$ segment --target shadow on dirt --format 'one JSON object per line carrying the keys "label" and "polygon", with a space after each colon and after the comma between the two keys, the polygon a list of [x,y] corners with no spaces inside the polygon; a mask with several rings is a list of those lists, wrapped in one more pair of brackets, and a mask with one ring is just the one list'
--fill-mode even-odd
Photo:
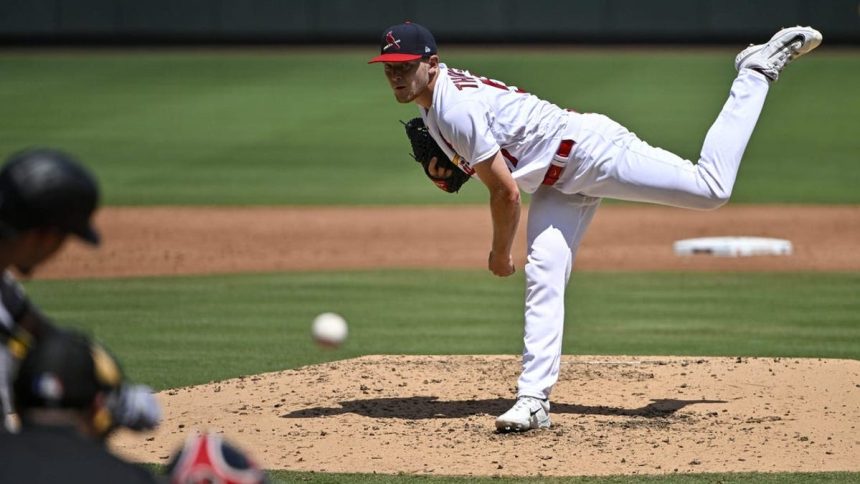
{"label": "shadow on dirt", "polygon": [[[441,401],[431,395],[397,398],[374,398],[339,402],[341,407],[316,407],[298,410],[282,415],[281,418],[309,418],[340,415],[350,413],[375,418],[424,419],[445,418],[462,418],[475,415],[498,415],[508,410],[515,402],[511,399],[495,399],[448,401]],[[569,414],[644,417],[649,418],[666,417],[689,405],[728,403],[720,400],[699,400],[653,399],[648,405],[637,408],[626,408],[603,406],[590,406],[551,402],[551,413]]]}

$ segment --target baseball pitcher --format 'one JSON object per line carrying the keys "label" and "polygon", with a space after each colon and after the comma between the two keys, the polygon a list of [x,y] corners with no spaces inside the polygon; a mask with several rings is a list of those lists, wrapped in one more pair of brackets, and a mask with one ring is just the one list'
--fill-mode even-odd
{"label": "baseball pitcher", "polygon": [[745,148],[752,134],[770,87],[789,62],[817,48],[823,37],[811,27],[794,27],[781,30],[766,43],[745,48],[734,60],[738,74],[730,88],[729,97],[706,135],[697,164],[647,143],[615,121],[603,115],[568,111],[514,86],[441,63],[434,38],[426,28],[409,22],[387,28],[382,35],[380,54],[369,62],[384,64],[384,73],[398,103],[416,103],[421,118],[413,121],[427,129],[406,129],[414,146],[422,144],[422,132],[434,140],[437,150],[413,150],[435,184],[446,191],[457,191],[462,173],[475,175],[488,187],[493,227],[493,236],[487,266],[494,275],[505,277],[515,272],[511,251],[520,216],[520,190],[532,195],[528,218],[523,369],[518,381],[517,402],[496,420],[498,431],[520,431],[550,427],[550,393],[558,379],[564,318],[564,294],[579,244],[603,197],[705,210],[717,208],[728,202]]}

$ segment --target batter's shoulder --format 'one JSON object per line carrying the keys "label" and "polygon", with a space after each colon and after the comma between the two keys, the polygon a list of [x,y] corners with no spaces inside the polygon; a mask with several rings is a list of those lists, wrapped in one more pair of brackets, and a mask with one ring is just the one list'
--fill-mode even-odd
{"label": "batter's shoulder", "polygon": [[0,304],[6,309],[6,313],[15,320],[21,314],[28,303],[28,299],[24,290],[20,284],[9,271],[4,271],[0,280]]}

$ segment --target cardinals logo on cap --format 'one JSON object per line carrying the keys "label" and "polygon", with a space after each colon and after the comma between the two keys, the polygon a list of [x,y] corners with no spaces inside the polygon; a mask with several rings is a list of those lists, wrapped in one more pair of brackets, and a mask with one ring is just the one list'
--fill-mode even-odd
{"label": "cardinals logo on cap", "polygon": [[382,50],[387,50],[392,47],[394,47],[399,50],[400,48],[400,40],[395,38],[392,31],[389,31],[386,35],[385,40],[386,38],[386,46]]}

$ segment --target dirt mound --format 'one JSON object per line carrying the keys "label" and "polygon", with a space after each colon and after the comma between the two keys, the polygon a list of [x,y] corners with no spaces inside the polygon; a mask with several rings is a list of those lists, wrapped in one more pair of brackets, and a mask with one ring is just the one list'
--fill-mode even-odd
{"label": "dirt mound", "polygon": [[521,434],[497,434],[493,419],[512,405],[513,385],[520,370],[519,356],[369,356],[360,358],[160,392],[167,419],[145,442],[139,435],[119,435],[112,443],[120,452],[137,461],[164,463],[191,430],[202,429],[220,430],[251,451],[267,468],[326,472],[399,473],[459,475],[556,475],[658,474],[682,472],[789,471],[860,471],[858,428],[860,417],[860,362],[850,360],[563,356],[562,375],[552,397],[552,429]]}

